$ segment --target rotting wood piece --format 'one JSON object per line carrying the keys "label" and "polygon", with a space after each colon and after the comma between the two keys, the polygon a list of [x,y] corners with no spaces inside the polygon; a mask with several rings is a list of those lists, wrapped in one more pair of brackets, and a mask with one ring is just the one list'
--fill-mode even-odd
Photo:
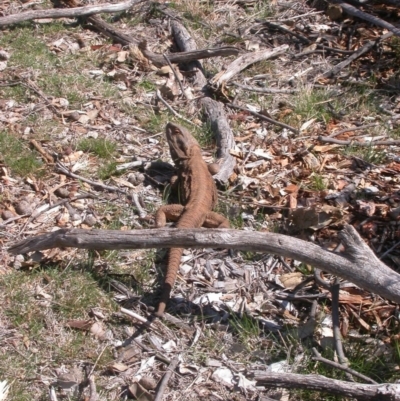
{"label": "rotting wood piece", "polygon": [[[217,155],[219,167],[218,173],[214,175],[214,179],[221,184],[225,185],[232,174],[237,160],[230,154],[230,150],[234,148],[235,144],[233,133],[229,125],[227,116],[225,112],[223,103],[212,99],[206,96],[200,100],[200,104],[204,111],[207,117],[217,142]],[[183,51],[196,50],[196,44],[184,26],[179,21],[171,21],[172,32],[179,49]],[[207,81],[202,71],[202,67],[199,61],[188,63],[188,69],[195,72],[195,85],[200,86],[205,94],[208,92]]]}
{"label": "rotting wood piece", "polygon": [[257,382],[258,386],[278,387],[303,389],[326,392],[331,394],[335,394],[364,401],[373,400],[381,400],[400,401],[400,396],[397,388],[397,384],[390,383],[378,384],[364,384],[339,380],[329,378],[325,376],[312,374],[304,375],[284,372],[286,374],[270,372],[255,372],[254,378]]}
{"label": "rotting wood piece", "polygon": [[237,249],[248,251],[270,253],[297,260],[310,265],[317,266],[322,270],[346,279],[362,288],[370,291],[400,304],[400,275],[381,262],[364,242],[355,229],[348,224],[339,234],[346,249],[346,253],[335,253],[324,249],[318,245],[285,235],[265,232],[257,232],[223,229],[155,229],[123,231],[105,230],[64,229],[54,232],[40,235],[26,239],[9,248],[9,253],[20,254],[58,247],[74,247],[82,249],[94,249],[98,250],[113,249],[132,249],[178,247],[196,248],[207,247]]}
{"label": "rotting wood piece", "polygon": [[146,0],[130,0],[122,3],[94,5],[65,9],[55,9],[33,10],[28,11],[16,14],[8,15],[0,18],[0,27],[31,20],[49,18],[71,18],[88,16],[100,13],[111,13],[125,11],[132,7],[145,1]]}

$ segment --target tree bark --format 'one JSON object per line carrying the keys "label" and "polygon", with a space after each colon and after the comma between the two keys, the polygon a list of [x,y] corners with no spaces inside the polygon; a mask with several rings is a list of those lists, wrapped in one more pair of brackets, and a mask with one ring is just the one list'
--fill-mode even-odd
{"label": "tree bark", "polygon": [[125,11],[137,4],[145,1],[143,0],[131,0],[121,3],[92,6],[77,7],[65,9],[56,9],[34,10],[23,12],[18,14],[14,14],[3,17],[0,17],[0,27],[25,21],[37,19],[50,18],[73,18],[93,15],[99,13],[112,13]]}
{"label": "tree bark", "polygon": [[[209,97],[204,97],[199,101],[210,122],[211,128],[217,141],[217,157],[221,160],[219,172],[213,177],[216,181],[223,185],[227,183],[229,178],[232,174],[237,160],[230,154],[230,150],[234,148],[235,144],[233,133],[229,125],[224,106],[221,102],[214,100]],[[180,23],[172,20],[171,24],[173,35],[180,51],[192,51],[196,49],[196,44],[184,26]],[[195,72],[195,85],[200,86],[203,92],[207,94],[207,80],[204,75],[202,65],[197,61],[189,64],[189,69]]]}
{"label": "tree bark", "polygon": [[263,385],[270,387],[280,387],[313,390],[326,392],[365,401],[369,400],[380,401],[400,401],[400,396],[397,384],[379,384],[375,385],[350,382],[333,379],[320,375],[315,375],[311,374],[305,375],[290,373],[256,372],[254,377],[258,386]]}
{"label": "tree bark", "polygon": [[26,239],[11,247],[8,251],[14,254],[20,254],[58,247],[71,247],[100,250],[111,249],[128,249],[178,247],[208,247],[237,249],[249,251],[266,252],[294,259],[317,267],[325,271],[348,280],[361,287],[400,304],[400,275],[381,262],[364,242],[352,225],[347,225],[339,234],[346,249],[346,253],[336,253],[325,250],[318,245],[285,235],[263,232],[254,232],[224,229],[173,229],[169,228],[125,231],[103,230],[63,229],[53,232]]}

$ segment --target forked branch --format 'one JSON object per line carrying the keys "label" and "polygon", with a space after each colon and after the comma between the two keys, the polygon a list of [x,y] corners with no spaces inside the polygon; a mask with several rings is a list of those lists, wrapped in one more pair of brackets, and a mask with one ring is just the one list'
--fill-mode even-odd
{"label": "forked branch", "polygon": [[94,249],[98,250],[185,247],[208,247],[238,249],[243,250],[270,253],[294,259],[314,266],[350,281],[363,288],[400,304],[400,275],[392,270],[378,259],[352,226],[348,225],[341,231],[340,236],[346,249],[345,253],[335,253],[324,249],[318,245],[285,235],[263,232],[253,232],[225,229],[151,229],[124,231],[104,230],[65,229],[54,232],[40,235],[23,240],[9,249],[12,254],[20,254],[58,247],[74,247],[84,249]]}

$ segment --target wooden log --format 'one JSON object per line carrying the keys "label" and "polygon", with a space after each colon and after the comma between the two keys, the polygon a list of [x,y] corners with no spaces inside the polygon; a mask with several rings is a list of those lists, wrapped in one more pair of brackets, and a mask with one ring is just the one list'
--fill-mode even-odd
{"label": "wooden log", "polygon": [[336,253],[325,250],[318,245],[285,235],[263,232],[254,232],[226,229],[147,229],[126,231],[106,230],[63,229],[54,232],[40,235],[26,239],[9,248],[9,253],[20,254],[58,247],[71,247],[100,250],[110,249],[131,249],[177,247],[203,247],[226,248],[270,253],[294,259],[310,265],[314,265],[325,271],[343,278],[363,288],[400,304],[400,275],[381,262],[364,242],[355,229],[347,224],[339,234],[346,249],[345,253]]}

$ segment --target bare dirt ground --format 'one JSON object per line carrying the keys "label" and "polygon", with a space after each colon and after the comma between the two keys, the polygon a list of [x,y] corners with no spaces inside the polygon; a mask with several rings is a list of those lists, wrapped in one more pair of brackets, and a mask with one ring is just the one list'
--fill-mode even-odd
{"label": "bare dirt ground", "polygon": [[[185,250],[166,319],[147,327],[143,324],[157,305],[166,261],[166,250],[88,251],[58,248],[15,257],[7,252],[8,247],[27,237],[68,227],[124,230],[153,227],[153,214],[161,204],[179,197],[171,192],[169,181],[174,171],[164,133],[166,122],[173,121],[188,127],[200,142],[206,162],[215,160],[216,140],[198,101],[205,93],[193,84],[193,75],[183,63],[163,66],[151,63],[136,46],[124,46],[95,30],[89,20],[73,18],[43,18],[2,26],[2,17],[53,8],[51,1],[3,1],[0,5],[0,281],[0,385],[8,386],[9,400],[114,400],[135,398],[142,400],[353,400],[350,396],[295,389],[273,389],[254,380],[254,372],[315,374],[363,383],[393,383],[400,379],[399,306],[342,279],[336,304],[331,285],[337,279],[292,259],[254,253],[213,249]],[[175,19],[184,25],[200,49],[232,46],[240,50],[239,55],[209,58],[201,61],[213,98],[223,102],[236,144],[230,151],[237,164],[224,185],[220,185],[218,212],[229,218],[232,227],[240,230],[277,232],[295,236],[332,250],[341,248],[337,234],[344,224],[352,224],[381,260],[396,271],[400,267],[399,240],[400,193],[399,174],[400,108],[398,66],[400,59],[400,39],[396,35],[378,40],[392,29],[352,15],[337,5],[314,1],[181,1],[157,3],[143,2],[123,12],[99,15],[104,21],[158,54],[172,54],[178,51],[170,26]],[[273,59],[257,61],[222,84],[216,85],[218,74],[240,56],[284,45],[288,48]],[[359,9],[395,26],[400,5],[390,1],[381,3],[370,2]],[[315,360],[317,352],[364,375],[364,378]],[[370,43],[370,48],[343,68],[336,67]],[[344,353],[338,355],[334,339],[340,337]],[[96,5],[95,0],[79,5]]]}

